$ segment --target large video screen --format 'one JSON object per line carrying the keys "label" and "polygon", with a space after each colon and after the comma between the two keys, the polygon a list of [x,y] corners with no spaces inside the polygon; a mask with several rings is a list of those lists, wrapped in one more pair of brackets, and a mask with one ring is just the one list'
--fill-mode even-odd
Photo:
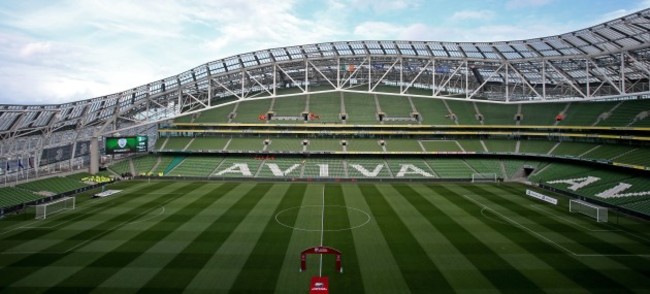
{"label": "large video screen", "polygon": [[105,137],[105,154],[117,154],[139,152],[148,152],[148,136],[130,136],[128,137]]}

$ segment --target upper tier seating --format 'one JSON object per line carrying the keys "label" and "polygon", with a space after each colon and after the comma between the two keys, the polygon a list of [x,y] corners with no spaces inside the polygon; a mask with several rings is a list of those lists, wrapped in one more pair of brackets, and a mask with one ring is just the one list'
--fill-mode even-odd
{"label": "upper tier seating", "polygon": [[[313,113],[316,117],[307,123],[343,123],[340,117],[341,113],[347,113],[346,124],[418,124],[413,121],[391,121],[379,122],[378,113],[382,112],[388,117],[408,117],[416,110],[420,115],[420,123],[438,125],[519,125],[526,126],[535,125],[550,126],[554,125],[565,126],[650,126],[650,118],[647,118],[650,107],[650,99],[638,100],[592,102],[594,101],[508,104],[469,101],[462,99],[448,99],[396,96],[391,95],[342,92],[331,92],[284,97],[259,99],[228,104],[222,107],[218,106],[198,113],[177,118],[174,122],[213,123],[266,123],[265,113],[272,111],[277,116],[292,116],[301,117],[303,112]],[[297,120],[272,120],[271,123],[304,123],[304,119]],[[520,121],[514,119],[519,114]]]}

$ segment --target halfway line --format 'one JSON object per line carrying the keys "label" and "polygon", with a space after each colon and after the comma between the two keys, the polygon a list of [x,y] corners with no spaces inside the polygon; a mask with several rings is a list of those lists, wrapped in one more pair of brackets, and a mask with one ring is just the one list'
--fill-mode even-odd
{"label": "halfway line", "polygon": [[[324,232],[325,209],[325,195],[324,190],[325,192],[325,186],[323,186],[322,195],[322,209],[321,228],[320,244],[321,248],[323,246]],[[320,254],[319,277],[320,276],[322,277],[323,254]]]}

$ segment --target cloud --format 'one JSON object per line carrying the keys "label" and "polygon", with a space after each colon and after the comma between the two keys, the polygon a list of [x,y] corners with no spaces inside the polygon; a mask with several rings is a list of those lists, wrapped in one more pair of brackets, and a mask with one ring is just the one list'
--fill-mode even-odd
{"label": "cloud", "polygon": [[[383,39],[457,41],[488,41],[532,38],[558,34],[585,27],[569,20],[568,24],[539,17],[519,18],[502,17],[489,6],[472,6],[434,3],[420,0],[341,0],[313,1],[285,0],[232,0],[226,1],[160,0],[154,5],[144,1],[116,0],[111,1],[95,0],[62,0],[54,2],[7,1],[0,3],[0,88],[0,104],[20,103],[56,103],[108,95],[171,76],[208,62],[237,54],[274,47],[352,39]],[[504,4],[509,10],[546,5],[553,0],[511,0]],[[605,16],[627,14],[633,11],[620,9]],[[476,20],[489,20],[487,24],[474,25]],[[639,3],[650,6],[650,0]]]}
{"label": "cloud", "polygon": [[450,18],[450,19],[455,20],[485,20],[493,18],[495,14],[493,11],[485,10],[461,10],[463,11],[458,11],[453,14]]}
{"label": "cloud", "polygon": [[519,9],[533,7],[538,7],[546,5],[552,2],[554,0],[509,0],[504,6],[508,9]]}
{"label": "cloud", "polygon": [[33,42],[26,44],[20,51],[20,55],[24,57],[29,57],[33,55],[40,54],[46,54],[50,52],[52,47],[51,43],[49,42]]}
{"label": "cloud", "polygon": [[368,21],[370,22],[365,22],[358,25],[354,28],[353,33],[360,38],[373,39],[390,39],[400,35],[406,28],[406,27],[393,24],[393,23],[382,22]]}
{"label": "cloud", "polygon": [[453,26],[445,27],[430,25],[422,23],[415,23],[401,26],[386,22],[364,22],[355,27],[354,34],[360,38],[376,39],[393,40],[391,39],[407,40],[445,41],[458,42],[481,42],[504,41],[543,37],[568,32],[570,27],[561,24],[535,23],[527,24],[523,26],[515,24],[509,25],[485,25],[467,28],[463,27]]}
{"label": "cloud", "polygon": [[636,3],[636,5],[628,9],[624,8],[616,9],[605,13],[598,18],[598,23],[602,23],[613,19],[622,17],[631,14],[640,10],[650,8],[650,0],[645,0]]}
{"label": "cloud", "polygon": [[418,7],[420,5],[420,1],[408,0],[350,0],[347,4],[348,9],[359,10],[370,10],[376,13],[391,13],[397,10],[401,10]]}
{"label": "cloud", "polygon": [[233,0],[227,2],[177,1],[163,0],[152,6],[147,3],[119,0],[109,2],[88,0],[79,2],[71,1],[14,11],[11,18],[0,19],[0,88],[0,103],[57,103],[108,95],[176,74],[213,60],[244,52],[297,43],[310,43],[328,41],[339,37],[344,30],[340,28],[336,19],[324,17],[314,19],[296,14],[296,1],[278,0],[255,1]]}

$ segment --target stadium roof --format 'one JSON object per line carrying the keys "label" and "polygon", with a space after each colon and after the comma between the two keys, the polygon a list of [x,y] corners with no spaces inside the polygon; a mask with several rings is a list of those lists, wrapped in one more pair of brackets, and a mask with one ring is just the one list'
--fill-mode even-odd
{"label": "stadium roof", "polygon": [[564,34],[534,39],[493,42],[457,42],[369,40],[319,43],[268,49],[245,53],[210,62],[173,76],[110,95],[75,102],[53,105],[0,105],[0,136],[4,139],[21,135],[50,133],[59,130],[81,129],[96,126],[96,134],[120,129],[120,125],[143,124],[213,107],[221,99],[232,97],[241,100],[264,97],[283,96],[276,90],[288,87],[297,89],[299,93],[326,91],[356,91],[381,92],[381,85],[399,86],[399,92],[390,94],[460,99],[474,99],[497,102],[518,102],[568,100],[583,100],[650,95],[648,79],[650,72],[650,8],[596,26]]}

